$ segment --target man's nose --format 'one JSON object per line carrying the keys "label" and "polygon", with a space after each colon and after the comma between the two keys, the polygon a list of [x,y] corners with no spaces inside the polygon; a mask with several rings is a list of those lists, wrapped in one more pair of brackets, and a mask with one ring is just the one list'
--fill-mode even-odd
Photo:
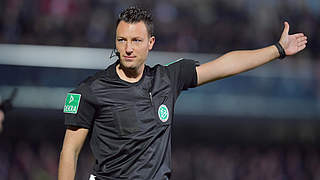
{"label": "man's nose", "polygon": [[132,43],[131,42],[127,42],[126,45],[126,49],[125,47],[126,53],[132,53],[133,51]]}

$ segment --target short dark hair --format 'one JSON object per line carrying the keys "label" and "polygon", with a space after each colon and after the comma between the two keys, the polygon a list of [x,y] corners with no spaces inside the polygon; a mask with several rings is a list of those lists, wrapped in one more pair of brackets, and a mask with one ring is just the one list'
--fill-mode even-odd
{"label": "short dark hair", "polygon": [[153,28],[153,21],[151,12],[147,10],[141,8],[135,7],[137,6],[133,6],[126,9],[120,13],[117,22],[116,26],[117,28],[119,24],[122,20],[123,21],[127,23],[137,23],[141,21],[142,21],[145,23],[148,33],[148,34],[150,37],[154,35]]}

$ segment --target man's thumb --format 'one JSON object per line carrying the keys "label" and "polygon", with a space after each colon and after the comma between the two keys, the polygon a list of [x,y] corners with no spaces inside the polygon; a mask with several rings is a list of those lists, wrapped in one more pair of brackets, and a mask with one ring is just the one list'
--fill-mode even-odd
{"label": "man's thumb", "polygon": [[285,21],[284,23],[284,27],[283,34],[284,34],[288,35],[289,33],[289,26],[288,22]]}

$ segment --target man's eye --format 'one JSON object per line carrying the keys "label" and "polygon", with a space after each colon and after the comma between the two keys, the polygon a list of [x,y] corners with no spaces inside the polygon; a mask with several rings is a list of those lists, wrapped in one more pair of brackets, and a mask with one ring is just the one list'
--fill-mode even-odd
{"label": "man's eye", "polygon": [[141,42],[143,40],[138,39],[136,39],[132,41],[136,42]]}
{"label": "man's eye", "polygon": [[119,39],[116,41],[120,42],[124,42],[126,40],[122,39]]}

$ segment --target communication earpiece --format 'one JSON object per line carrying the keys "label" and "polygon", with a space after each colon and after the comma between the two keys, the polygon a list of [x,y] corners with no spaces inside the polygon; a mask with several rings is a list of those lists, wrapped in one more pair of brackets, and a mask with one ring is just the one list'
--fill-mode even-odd
{"label": "communication earpiece", "polygon": [[110,57],[110,59],[116,56],[117,56],[119,60],[120,58],[120,51],[119,53],[115,47],[111,52],[109,59]]}

